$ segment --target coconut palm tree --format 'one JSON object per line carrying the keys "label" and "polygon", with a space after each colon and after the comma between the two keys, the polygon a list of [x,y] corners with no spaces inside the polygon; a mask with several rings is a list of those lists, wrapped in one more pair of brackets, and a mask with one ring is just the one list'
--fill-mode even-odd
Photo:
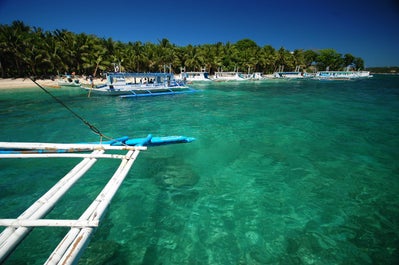
{"label": "coconut palm tree", "polygon": [[101,40],[96,37],[92,35],[88,35],[82,34],[80,37],[80,41],[81,47],[78,51],[82,62],[82,66],[85,72],[89,73],[94,76],[97,76],[99,70],[104,71],[109,67],[111,63],[107,59],[107,50],[105,46],[103,46]]}
{"label": "coconut palm tree", "polygon": [[44,66],[50,64],[50,56],[48,56],[48,48],[44,45],[45,41],[45,37],[43,32],[41,28],[34,28],[31,34],[26,35],[24,42],[23,48],[25,49],[23,53],[22,60],[29,68],[29,73],[35,76],[39,74],[43,74],[42,71],[45,67]]}
{"label": "coconut palm tree", "polygon": [[239,67],[242,69],[248,69],[248,72],[257,68],[258,62],[257,54],[259,50],[259,48],[257,44],[253,41],[249,39],[242,39],[244,40],[237,41],[235,45],[237,49],[238,53]]}
{"label": "coconut palm tree", "polygon": [[0,25],[0,70],[1,76],[25,76],[29,74],[54,74],[54,72],[76,72],[97,75],[99,71],[112,71],[114,66],[120,66],[118,70],[141,71],[163,71],[165,66],[170,67],[170,71],[175,71],[184,66],[191,70],[206,68],[211,74],[221,69],[229,71],[241,69],[241,71],[249,69],[270,73],[276,70],[280,66],[284,66],[284,70],[292,70],[297,66],[308,67],[316,65],[322,70],[328,66],[333,70],[341,69],[345,66],[352,65],[357,68],[364,68],[364,61],[360,58],[347,53],[343,57],[333,49],[321,50],[317,52],[310,50],[295,50],[291,52],[282,47],[278,51],[269,45],[260,48],[254,41],[247,39],[242,39],[233,44],[229,42],[225,44],[219,42],[215,44],[191,45],[183,47],[178,47],[165,38],[160,40],[158,44],[135,42],[124,43],[107,39],[101,39],[93,35],[81,34],[75,34],[64,29],[51,32],[44,31],[40,28],[32,28],[19,21],[15,21],[10,25]]}
{"label": "coconut palm tree", "polygon": [[132,43],[130,42],[127,44],[125,53],[127,57],[126,58],[124,65],[125,65],[127,69],[131,69],[132,71],[139,72],[143,69],[146,62],[146,58],[145,51],[143,44],[141,42],[137,41]]}
{"label": "coconut palm tree", "polygon": [[1,28],[2,44],[5,54],[10,53],[12,54],[12,65],[9,65],[15,68],[10,68],[10,72],[18,76],[22,76],[27,73],[25,71],[26,69],[24,59],[30,31],[30,27],[25,25],[22,21],[14,21],[11,26],[5,26]]}

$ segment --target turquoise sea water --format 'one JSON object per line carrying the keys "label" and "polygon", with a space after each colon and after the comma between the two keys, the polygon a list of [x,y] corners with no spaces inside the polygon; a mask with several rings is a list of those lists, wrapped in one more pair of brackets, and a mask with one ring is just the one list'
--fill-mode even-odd
{"label": "turquoise sea water", "polygon": [[[399,264],[399,76],[376,75],[372,79],[353,81],[281,81],[203,84],[195,86],[203,91],[195,94],[133,99],[96,96],[88,98],[84,92],[75,88],[49,89],[60,99],[107,135],[114,137],[126,135],[132,137],[183,135],[197,138],[193,143],[149,148],[141,153],[128,176],[113,200],[102,222],[78,264]],[[99,140],[95,134],[40,89],[0,90],[0,119],[1,141],[78,142]],[[70,170],[80,160],[47,159],[49,161],[1,159],[0,164],[0,218],[15,218]],[[100,161],[62,200],[47,218],[77,219],[96,196],[113,172],[116,162]],[[63,228],[40,228],[34,230],[4,264],[42,264],[68,230]]]}

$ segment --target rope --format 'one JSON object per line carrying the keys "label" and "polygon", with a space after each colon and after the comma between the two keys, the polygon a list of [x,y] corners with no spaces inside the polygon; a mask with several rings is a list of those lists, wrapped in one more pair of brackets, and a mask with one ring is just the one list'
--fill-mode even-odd
{"label": "rope", "polygon": [[113,138],[105,136],[99,129],[89,122],[82,117],[74,111],[63,102],[55,96],[49,92],[49,91],[39,84],[32,78],[30,76],[30,80],[33,82],[45,92],[53,98],[54,100],[60,104],[76,117],[80,120],[87,126],[96,134],[100,136],[100,143],[102,140],[102,138],[106,138],[107,139],[112,140]]}

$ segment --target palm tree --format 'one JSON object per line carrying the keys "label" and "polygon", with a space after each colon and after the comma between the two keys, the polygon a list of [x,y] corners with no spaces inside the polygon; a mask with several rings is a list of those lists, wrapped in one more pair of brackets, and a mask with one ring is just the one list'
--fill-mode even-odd
{"label": "palm tree", "polygon": [[263,47],[262,47],[260,51],[260,56],[259,62],[261,66],[261,69],[263,69],[263,72],[270,73],[274,72],[276,68],[277,60],[277,53],[275,49],[272,46],[268,45]]}
{"label": "palm tree", "polygon": [[27,35],[24,43],[24,47],[25,51],[23,53],[23,57],[21,58],[26,65],[29,66],[30,70],[29,72],[35,76],[39,75],[38,74],[44,67],[39,68],[37,66],[50,64],[49,59],[47,46],[46,48],[44,44],[45,42],[44,34],[41,28],[34,28],[31,34]]}
{"label": "palm tree", "polygon": [[47,31],[44,36],[45,41],[43,41],[43,48],[46,54],[45,56],[48,58],[48,62],[47,69],[43,72],[47,73],[52,74],[56,73],[59,65],[62,65],[62,61],[61,54],[60,52],[61,48],[55,37],[51,32]]}
{"label": "palm tree", "polygon": [[226,67],[228,71],[238,70],[239,64],[239,52],[236,47],[232,43],[228,42],[224,45],[224,54],[223,60],[222,62],[224,67]]}
{"label": "palm tree", "polygon": [[190,45],[188,45],[185,50],[184,62],[184,66],[187,67],[187,70],[192,71],[194,71],[201,67],[201,64],[198,57],[199,52],[197,47]]}
{"label": "palm tree", "polygon": [[102,39],[101,43],[102,43],[103,48],[105,48],[105,52],[104,56],[106,56],[106,61],[110,62],[108,66],[104,65],[105,68],[111,71],[115,70],[116,71],[124,71],[124,67],[123,65],[124,61],[127,56],[125,52],[125,45],[119,41],[117,42],[113,41],[111,37],[107,39]]}
{"label": "palm tree", "polygon": [[285,71],[289,71],[294,69],[296,65],[295,64],[295,59],[293,55],[294,54],[290,52],[283,47],[281,47],[277,52],[277,59],[276,63],[280,68],[280,66],[284,68]]}
{"label": "palm tree", "polygon": [[[156,51],[156,58],[158,69],[156,69],[160,71],[165,70],[165,66],[171,67],[175,66],[174,63],[176,63],[178,59],[177,55],[176,54],[176,47],[170,43],[168,39],[165,38],[158,42],[160,43],[158,44]],[[168,70],[172,71],[172,68]],[[180,65],[175,65],[178,66]]]}
{"label": "palm tree", "polygon": [[295,50],[291,52],[282,47],[277,51],[270,45],[260,47],[253,41],[249,39],[242,39],[233,44],[229,42],[194,46],[178,47],[165,38],[160,40],[158,44],[135,42],[124,43],[114,41],[110,38],[106,39],[101,39],[93,35],[81,34],[75,34],[66,30],[44,31],[40,28],[32,28],[19,21],[15,21],[10,25],[0,25],[0,70],[1,76],[25,76],[29,74],[53,74],[57,71],[66,72],[75,71],[82,73],[97,75],[99,70],[106,71],[113,70],[113,65],[121,66],[119,70],[140,71],[160,71],[164,70],[165,65],[170,66],[170,71],[174,71],[183,65],[190,70],[196,70],[205,67],[211,74],[220,69],[230,71],[239,68],[243,70],[248,69],[270,73],[276,70],[278,66],[283,66],[287,70],[292,70],[296,66],[309,67],[317,64],[321,70],[328,66],[332,69],[339,69],[350,64],[358,68],[364,68],[364,59],[348,54],[342,56],[332,49],[321,50],[317,52],[310,50]]}
{"label": "palm tree", "polygon": [[204,68],[210,72],[212,67],[213,58],[217,57],[216,56],[215,49],[213,49],[214,45],[206,44],[204,45],[198,46],[197,53],[198,51],[198,58],[200,62],[201,69]]}
{"label": "palm tree", "polygon": [[[5,26],[1,28],[2,32],[1,34],[2,38],[2,45],[4,48],[4,53],[11,53],[13,58],[13,66],[16,68],[18,76],[24,76],[26,67],[25,66],[24,60],[26,48],[26,44],[28,43],[28,39],[30,31],[30,27],[25,25],[22,21],[14,21],[10,27]],[[14,72],[14,69],[10,69],[11,72]]]}
{"label": "palm tree", "polygon": [[240,67],[244,69],[248,69],[248,73],[251,69],[253,70],[257,68],[258,62],[257,54],[259,50],[259,46],[253,41],[249,39],[244,39],[239,41],[234,45],[237,49],[238,53],[239,67]]}
{"label": "palm tree", "polygon": [[217,43],[211,47],[212,55],[210,63],[211,65],[210,70],[210,74],[214,73],[215,71],[219,71],[223,66],[223,60],[225,56],[225,51],[223,43],[219,42]]}
{"label": "palm tree", "polygon": [[[58,43],[59,47],[60,56],[62,60],[59,66],[58,70],[62,72],[69,72],[78,66],[77,60],[79,60],[78,55],[78,50],[82,48],[81,43],[77,44],[77,35],[64,29],[62,30],[55,30],[55,38]],[[78,68],[79,72],[83,70]]]}
{"label": "palm tree", "polygon": [[129,42],[126,47],[126,56],[127,56],[125,64],[128,69],[132,69],[133,71],[140,72],[144,65],[146,61],[146,57],[143,44],[138,41],[133,43]]}
{"label": "palm tree", "polygon": [[[7,69],[8,70],[14,69],[12,62],[13,62],[13,52],[11,48],[10,43],[7,41],[11,38],[10,37],[12,31],[10,27],[5,25],[0,25],[0,63],[1,77],[4,78],[7,74]],[[8,74],[12,74],[13,73],[8,73]]]}
{"label": "palm tree", "polygon": [[91,36],[83,35],[81,36],[83,43],[82,41],[81,57],[83,64],[83,68],[94,76],[97,76],[97,71],[100,70],[105,71],[110,64],[110,62],[106,59],[107,49],[102,45],[101,40],[94,36],[90,35]]}

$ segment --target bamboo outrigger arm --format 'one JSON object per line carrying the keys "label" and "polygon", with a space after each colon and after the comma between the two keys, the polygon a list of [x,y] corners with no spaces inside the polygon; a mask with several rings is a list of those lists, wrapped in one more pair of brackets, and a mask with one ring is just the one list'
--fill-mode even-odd
{"label": "bamboo outrigger arm", "polygon": [[[148,146],[154,146],[166,144],[191,142],[195,138],[167,137],[154,137],[150,135],[146,138],[132,139],[109,143],[73,144],[33,143],[8,143],[0,142],[0,158],[46,158],[53,157],[74,158],[79,157],[84,159],[79,163],[41,197],[16,218],[0,219],[0,226],[6,227],[0,235],[0,264],[5,260],[34,227],[55,227],[62,226],[71,228],[55,249],[47,260],[45,264],[75,264],[88,244],[91,236],[104,216],[106,210],[139,154],[141,150],[146,150]],[[120,159],[121,161],[117,169],[97,197],[84,212],[78,220],[58,219],[43,219],[50,212],[65,193],[96,163],[99,159]],[[105,151],[117,150],[118,154],[105,154]],[[119,154],[125,150],[126,154]]]}

